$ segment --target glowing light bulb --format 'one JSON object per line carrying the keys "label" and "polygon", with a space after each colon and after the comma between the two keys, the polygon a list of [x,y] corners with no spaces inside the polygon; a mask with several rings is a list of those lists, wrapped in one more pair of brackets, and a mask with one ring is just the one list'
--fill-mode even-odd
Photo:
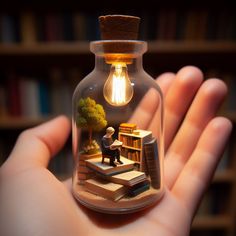
{"label": "glowing light bulb", "polygon": [[104,85],[103,92],[103,94],[105,98],[108,103],[114,106],[123,106],[129,103],[133,96],[133,88],[128,76],[127,69],[127,67],[125,63],[113,63],[111,67],[110,73]]}

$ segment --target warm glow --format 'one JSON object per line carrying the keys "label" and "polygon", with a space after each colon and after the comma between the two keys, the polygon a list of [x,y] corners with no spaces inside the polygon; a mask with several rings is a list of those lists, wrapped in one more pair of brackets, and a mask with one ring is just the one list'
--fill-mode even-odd
{"label": "warm glow", "polygon": [[112,64],[110,73],[106,82],[104,86],[103,93],[105,98],[108,103],[114,106],[121,106],[125,105],[130,102],[131,99],[133,95],[133,88],[129,79],[127,71],[127,67],[125,63],[115,63],[117,64]]}

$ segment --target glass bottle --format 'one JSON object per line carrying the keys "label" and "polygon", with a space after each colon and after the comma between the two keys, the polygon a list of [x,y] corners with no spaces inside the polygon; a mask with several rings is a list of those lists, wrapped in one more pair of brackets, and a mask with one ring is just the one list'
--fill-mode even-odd
{"label": "glass bottle", "polygon": [[90,49],[95,55],[95,69],[81,81],[76,88],[73,97],[72,137],[73,141],[73,153],[75,164],[73,179],[73,194],[78,201],[85,206],[96,211],[115,214],[135,212],[141,210],[154,204],[160,199],[164,192],[163,179],[163,158],[164,154],[163,135],[163,97],[160,89],[155,80],[144,71],[142,63],[142,56],[147,50],[147,42],[135,40],[102,40],[90,42]]}

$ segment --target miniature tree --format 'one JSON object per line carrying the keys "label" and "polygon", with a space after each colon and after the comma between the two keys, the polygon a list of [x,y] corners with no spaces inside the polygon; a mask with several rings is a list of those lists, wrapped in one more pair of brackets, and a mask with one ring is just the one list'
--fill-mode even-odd
{"label": "miniature tree", "polygon": [[95,103],[97,102],[89,97],[86,98],[81,98],[78,103],[77,108],[77,116],[76,120],[77,126],[83,128],[87,128],[89,132],[89,144],[92,144],[92,132],[95,131],[99,131],[103,129],[107,125],[106,116],[105,112],[102,106],[102,105]]}

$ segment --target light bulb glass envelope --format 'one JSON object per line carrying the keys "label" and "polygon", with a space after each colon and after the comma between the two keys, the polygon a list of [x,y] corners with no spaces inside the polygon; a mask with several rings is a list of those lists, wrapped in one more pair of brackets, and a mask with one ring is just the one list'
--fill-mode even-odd
{"label": "light bulb glass envelope", "polygon": [[73,177],[73,194],[78,201],[85,206],[96,211],[117,214],[139,211],[154,204],[162,197],[164,192],[163,177],[164,140],[163,135],[163,99],[161,91],[154,79],[144,71],[142,64],[142,55],[147,51],[147,42],[132,40],[104,40],[91,42],[90,49],[95,55],[95,66],[93,71],[80,81],[74,92],[72,105],[73,109],[72,126],[73,155],[75,162]]}
{"label": "light bulb glass envelope", "polygon": [[104,97],[108,103],[114,106],[123,106],[129,103],[133,96],[133,88],[130,80],[128,75],[127,68],[126,64],[121,62],[116,62],[112,64],[111,68],[110,73],[106,82],[105,83],[103,90]]}

